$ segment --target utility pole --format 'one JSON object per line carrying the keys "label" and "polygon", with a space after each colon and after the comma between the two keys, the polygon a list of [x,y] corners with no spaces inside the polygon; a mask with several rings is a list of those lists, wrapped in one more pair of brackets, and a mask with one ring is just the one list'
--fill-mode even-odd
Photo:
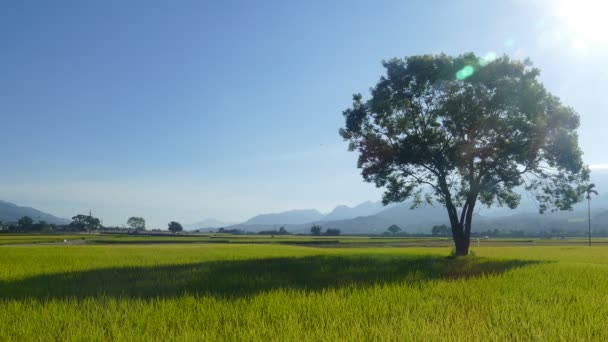
{"label": "utility pole", "polygon": [[588,240],[589,238],[588,243],[590,247],[591,245],[591,222],[590,207],[590,203],[591,197],[589,196],[587,197],[588,201]]}

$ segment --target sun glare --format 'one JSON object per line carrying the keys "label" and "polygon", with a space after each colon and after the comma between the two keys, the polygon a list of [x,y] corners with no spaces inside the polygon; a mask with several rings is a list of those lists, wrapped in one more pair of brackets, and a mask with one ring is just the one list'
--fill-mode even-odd
{"label": "sun glare", "polygon": [[560,0],[556,7],[556,15],[566,33],[571,36],[574,44],[591,47],[608,44],[608,20],[606,20],[606,13],[608,10],[608,1],[604,0]]}

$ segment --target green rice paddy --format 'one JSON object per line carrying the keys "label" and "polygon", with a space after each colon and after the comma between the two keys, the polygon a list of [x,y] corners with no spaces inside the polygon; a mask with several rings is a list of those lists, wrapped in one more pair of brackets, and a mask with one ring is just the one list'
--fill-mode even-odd
{"label": "green rice paddy", "polygon": [[[328,246],[303,246],[264,242],[254,243],[123,243],[105,244],[100,241],[79,245],[21,245],[0,247],[0,341],[50,340],[206,341],[211,340],[283,341],[440,340],[541,340],[545,341],[608,340],[608,246],[601,244],[590,247],[578,245],[489,246],[473,247],[476,257],[448,259],[450,247],[383,247],[351,248]],[[359,238],[339,237],[346,241]]]}

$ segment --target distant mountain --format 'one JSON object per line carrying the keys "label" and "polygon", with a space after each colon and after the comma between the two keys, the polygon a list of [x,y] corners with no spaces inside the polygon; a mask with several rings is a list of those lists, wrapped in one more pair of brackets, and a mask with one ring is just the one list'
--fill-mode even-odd
{"label": "distant mountain", "polygon": [[[324,216],[315,211],[318,219],[312,221],[310,216],[289,222],[281,223],[276,219],[280,214],[261,215],[245,222],[231,227],[253,232],[271,229],[276,225],[283,224],[290,233],[308,233],[312,224],[318,224],[325,228],[339,228],[343,234],[358,234],[383,233],[390,225],[395,224],[410,233],[428,232],[433,225],[448,223],[447,215],[444,208],[440,206],[432,207],[427,205],[411,211],[410,204],[403,203],[383,208],[380,203],[366,202],[359,206],[346,209],[339,206],[329,214]],[[355,215],[366,210],[370,212],[378,211],[373,215],[351,217],[347,214]],[[327,220],[328,217],[340,217],[349,217],[345,219]],[[362,210],[354,209],[358,207]]]}
{"label": "distant mountain", "polygon": [[258,215],[236,226],[251,226],[251,228],[258,226],[264,227],[263,229],[276,225],[296,225],[309,224],[315,222],[320,222],[341,220],[352,219],[357,217],[370,216],[378,213],[386,208],[379,202],[367,201],[351,208],[343,204],[338,206],[328,214],[324,215],[318,211],[313,209],[309,209],[293,210],[284,212]]}
{"label": "distant mountain", "polygon": [[[554,229],[566,231],[586,231],[588,224],[588,218],[586,210],[576,210],[572,211],[567,211],[541,214],[537,213],[527,213],[495,218],[479,218],[474,224],[474,230],[480,231],[497,229],[506,231],[511,230],[522,230],[528,232],[550,231]],[[592,212],[592,226],[593,230],[608,230],[608,211],[604,210]]]}
{"label": "distant mountain", "polygon": [[0,200],[0,221],[13,223],[18,221],[21,217],[25,216],[29,216],[36,222],[41,220],[51,224],[68,224],[72,221],[66,219],[57,217],[52,215],[33,208],[27,207],[22,207],[12,203]]}
{"label": "distant mountain", "polygon": [[271,214],[264,214],[256,216],[242,223],[241,225],[272,225],[301,224],[322,220],[324,216],[318,210],[292,210],[286,212]]}
{"label": "distant mountain", "polygon": [[601,212],[593,217],[592,219],[592,223],[594,228],[608,229],[608,210]]}
{"label": "distant mountain", "polygon": [[[308,233],[312,224],[318,224],[325,228],[338,228],[345,234],[359,234],[382,233],[391,225],[395,224],[408,233],[428,233],[434,225],[444,224],[449,225],[446,209],[441,204],[424,205],[416,209],[410,209],[410,203],[393,204],[385,207],[379,202],[368,201],[353,207],[340,205],[325,216],[316,210],[296,210],[273,214],[258,215],[242,223],[229,227],[254,232],[272,229],[276,226],[284,226],[292,233]],[[493,207],[488,209],[479,204],[474,218],[473,231],[480,231],[497,229],[504,230],[522,230],[534,232],[555,228],[577,230],[584,228],[587,209],[586,201],[579,203],[569,212],[547,213],[541,216],[538,211],[538,205],[530,194],[521,190],[522,199],[518,208],[514,210],[504,207]],[[592,216],[596,216],[594,229],[608,229],[608,170],[593,170],[590,181],[596,184],[599,195],[592,198]]]}
{"label": "distant mountain", "polygon": [[211,228],[217,228],[230,226],[236,223],[232,222],[224,222],[213,218],[209,218],[199,222],[190,224],[185,224],[184,227],[185,230],[208,229]]}
{"label": "distant mountain", "polygon": [[337,206],[334,210],[323,217],[323,221],[331,221],[349,219],[358,217],[367,216],[373,215],[379,213],[386,208],[379,202],[366,201],[365,202],[353,207],[349,207],[344,205]]}
{"label": "distant mountain", "polygon": [[[342,220],[326,221],[318,221],[302,224],[283,224],[290,233],[309,233],[312,224],[318,224],[325,228],[336,228],[341,230],[342,234],[382,234],[390,225],[395,224],[408,233],[430,233],[431,228],[435,225],[445,224],[450,226],[445,208],[438,206],[423,206],[417,209],[409,209],[409,204],[403,203],[387,209],[375,215],[365,216]],[[542,215],[538,213],[516,213],[506,216],[490,217],[479,215],[474,215],[473,231],[482,231],[498,229],[503,231],[518,230],[534,233],[556,229],[567,231],[586,231],[587,223],[586,210],[573,210],[575,211],[548,213]],[[608,210],[595,210],[592,214],[592,223],[594,231],[608,230]],[[271,224],[241,224],[230,227],[252,232],[256,232],[273,229],[275,225]]]}

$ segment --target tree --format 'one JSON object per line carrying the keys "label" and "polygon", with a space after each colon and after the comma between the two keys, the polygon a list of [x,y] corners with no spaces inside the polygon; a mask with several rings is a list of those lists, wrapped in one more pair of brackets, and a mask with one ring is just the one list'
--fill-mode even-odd
{"label": "tree", "polygon": [[328,228],[325,233],[325,235],[330,236],[339,236],[341,233],[340,229],[334,228]]}
{"label": "tree", "polygon": [[598,195],[598,193],[595,189],[595,184],[591,183],[587,185],[586,185],[585,189],[584,189],[587,201],[588,201],[588,240],[589,246],[591,246],[591,214],[590,207],[591,195]]}
{"label": "tree", "polygon": [[278,234],[283,235],[289,234],[288,233],[285,227],[283,226],[282,225],[279,229],[279,230]]}
{"label": "tree", "polygon": [[318,224],[313,224],[311,227],[310,231],[312,235],[318,236],[321,235],[321,230],[322,230],[321,226],[317,225]]}
{"label": "tree", "polygon": [[426,203],[438,202],[446,208],[457,255],[468,255],[474,210],[478,203],[489,207],[493,205],[517,207],[522,196],[515,191],[521,187],[535,195],[541,213],[550,210],[571,210],[573,205],[583,199],[582,185],[588,178],[589,171],[583,164],[576,131],[579,125],[579,116],[573,109],[562,104],[559,99],[548,92],[538,79],[539,71],[528,62],[514,61],[505,56],[492,60],[480,58],[470,53],[461,56],[433,55],[414,56],[382,62],[387,72],[371,91],[371,98],[364,102],[361,94],[353,94],[353,106],[344,111],[345,127],[340,129],[340,134],[349,144],[349,150],[359,152],[358,164],[364,180],[384,189],[383,204],[412,199],[412,209]]}
{"label": "tree", "polygon": [[183,231],[183,228],[181,224],[177,222],[173,221],[168,224],[168,230],[175,234],[175,233]]}
{"label": "tree", "polygon": [[449,236],[450,234],[450,230],[446,225],[442,224],[443,225],[437,225],[432,227],[431,234],[434,236]]}
{"label": "tree", "polygon": [[46,222],[47,221],[41,220],[40,221],[32,226],[33,230],[38,231],[47,231],[51,229],[51,225]]}
{"label": "tree", "polygon": [[73,217],[70,226],[82,231],[88,231],[88,232],[99,229],[103,227],[101,223],[100,219],[94,217],[90,215],[79,214]]}
{"label": "tree", "polygon": [[393,235],[395,235],[401,231],[401,228],[400,228],[396,225],[393,224],[386,230]]}
{"label": "tree", "polygon": [[133,229],[137,231],[141,231],[145,230],[145,219],[141,217],[130,217],[127,222],[127,225],[131,227]]}
{"label": "tree", "polygon": [[20,218],[17,223],[19,230],[31,230],[33,226],[33,220],[31,217],[27,216],[24,216]]}

